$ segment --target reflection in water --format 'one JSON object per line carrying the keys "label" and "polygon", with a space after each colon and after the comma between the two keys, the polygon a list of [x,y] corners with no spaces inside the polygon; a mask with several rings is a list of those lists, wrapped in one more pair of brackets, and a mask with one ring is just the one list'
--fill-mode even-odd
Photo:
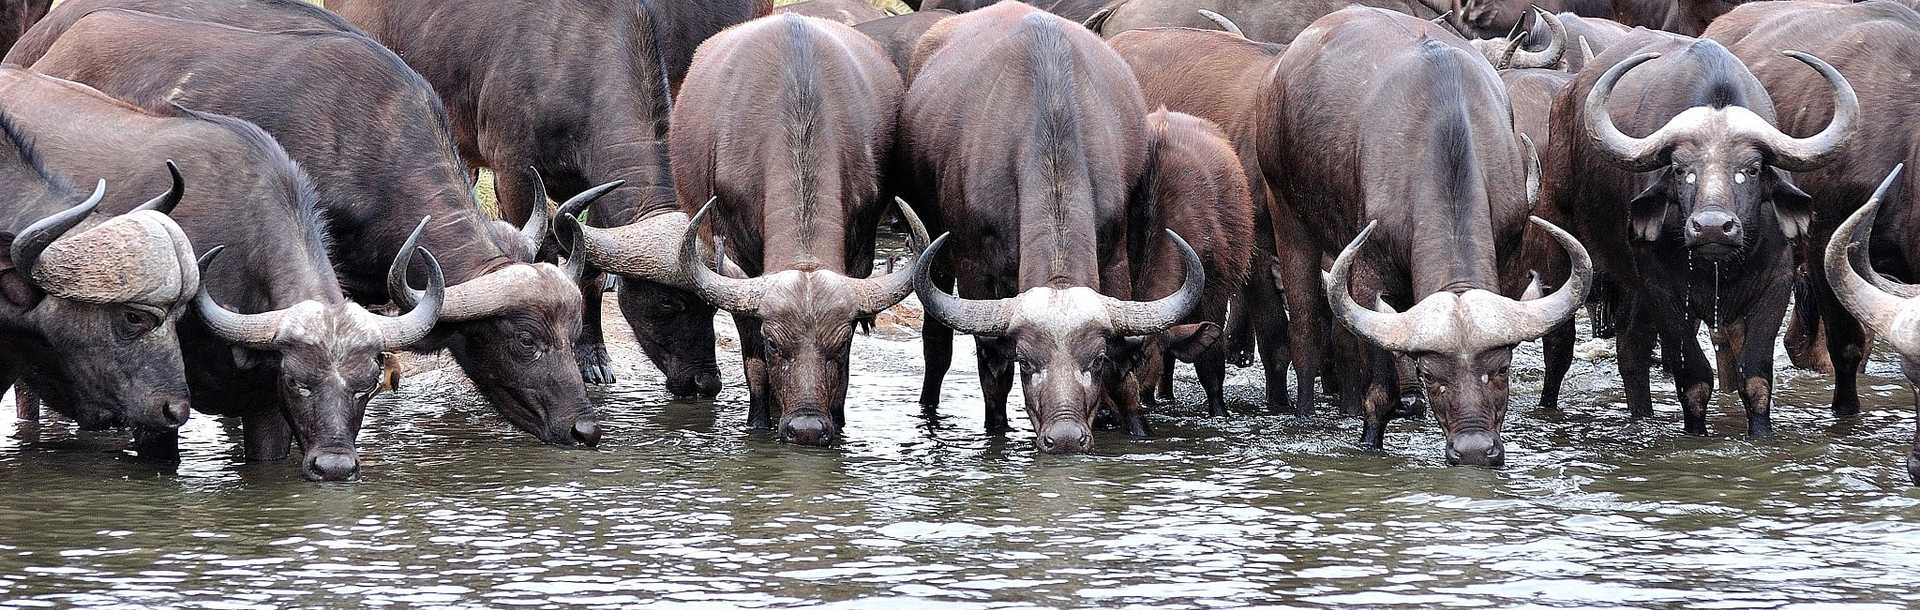
{"label": "reflection in water", "polygon": [[1775,440],[1747,441],[1737,396],[1721,395],[1712,439],[1685,438],[1667,388],[1659,421],[1628,420],[1611,361],[1577,362],[1561,412],[1537,411],[1538,349],[1524,348],[1508,431],[1509,466],[1499,471],[1445,467],[1434,424],[1396,422],[1384,455],[1357,450],[1358,421],[1254,416],[1260,372],[1240,369],[1230,383],[1231,420],[1204,419],[1197,385],[1181,383],[1183,407],[1156,415],[1154,440],[1102,432],[1094,456],[1038,456],[1025,429],[1004,440],[986,439],[968,341],[960,340],[941,419],[929,426],[917,408],[919,344],[862,337],[856,344],[848,442],[834,450],[791,447],[743,429],[746,403],[735,363],[720,401],[672,401],[633,352],[622,383],[600,394],[606,441],[598,451],[541,446],[503,424],[452,372],[410,376],[400,394],[376,399],[362,441],[366,481],[350,484],[305,483],[292,464],[243,464],[238,458],[236,430],[201,415],[191,420],[177,469],[129,459],[115,434],[79,433],[57,420],[33,427],[0,417],[0,606],[519,605],[886,608],[1295,606],[1377,608],[1484,607],[1913,607],[1920,604],[1920,494],[1909,487],[1899,461],[1914,425],[1909,394],[1892,362],[1873,363],[1859,421],[1836,424],[1824,409],[1828,388],[1817,375],[1782,369]]}

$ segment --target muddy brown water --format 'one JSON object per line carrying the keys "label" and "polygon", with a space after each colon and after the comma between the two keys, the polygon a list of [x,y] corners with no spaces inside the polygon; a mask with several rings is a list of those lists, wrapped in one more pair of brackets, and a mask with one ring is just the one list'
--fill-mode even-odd
{"label": "muddy brown water", "polygon": [[1827,381],[1783,366],[1774,440],[1748,441],[1735,395],[1721,395],[1712,439],[1683,436],[1667,380],[1658,379],[1659,418],[1637,423],[1626,416],[1613,361],[1593,343],[1583,347],[1560,412],[1537,410],[1539,352],[1527,346],[1518,361],[1505,469],[1446,468],[1432,422],[1396,422],[1383,454],[1356,449],[1357,420],[1257,415],[1259,370],[1233,370],[1229,419],[1207,419],[1188,369],[1179,384],[1182,406],[1157,412],[1150,441],[1101,432],[1093,456],[1035,456],[1026,424],[1004,440],[985,437],[970,343],[961,339],[939,419],[919,414],[920,346],[906,332],[857,340],[847,443],[834,449],[795,448],[744,429],[746,402],[724,319],[726,390],[717,401],[674,401],[629,345],[616,345],[623,380],[596,392],[607,443],[597,450],[552,449],[508,429],[453,372],[425,371],[374,402],[362,438],[365,480],[349,484],[309,484],[291,463],[247,464],[238,460],[236,429],[199,414],[188,424],[177,469],[129,459],[117,434],[77,432],[57,419],[35,426],[0,417],[0,607],[512,607],[1153,608],[1909,608],[1920,606],[1920,499],[1899,464],[1914,426],[1910,392],[1889,360],[1871,363],[1861,418],[1838,423],[1826,412]]}

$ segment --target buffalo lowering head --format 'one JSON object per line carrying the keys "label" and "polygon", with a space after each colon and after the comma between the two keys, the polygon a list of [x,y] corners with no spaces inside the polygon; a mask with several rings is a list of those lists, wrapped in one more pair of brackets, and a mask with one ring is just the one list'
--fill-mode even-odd
{"label": "buffalo lowering head", "polygon": [[1571,317],[1584,302],[1594,274],[1587,252],[1573,236],[1537,217],[1531,221],[1549,234],[1567,251],[1573,272],[1567,284],[1550,295],[1516,301],[1486,290],[1444,291],[1432,294],[1402,314],[1381,302],[1372,310],[1355,303],[1349,291],[1349,275],[1353,260],[1379,222],[1371,222],[1337,257],[1331,270],[1323,277],[1332,313],[1357,335],[1380,348],[1413,356],[1432,408],[1447,439],[1446,456],[1449,463],[1498,467],[1504,463],[1504,448],[1500,433],[1508,402],[1508,370],[1514,345],[1542,336]]}
{"label": "buffalo lowering head", "polygon": [[935,240],[920,256],[914,285],[929,314],[959,332],[1010,339],[1020,371],[1025,407],[1036,434],[1037,448],[1048,453],[1080,453],[1092,448],[1091,423],[1094,411],[1136,363],[1143,336],[1161,333],[1183,319],[1200,301],[1206,278],[1200,257],[1184,240],[1170,229],[1167,233],[1183,256],[1184,282],[1173,294],[1152,302],[1119,300],[1083,286],[1053,285],[1032,288],[1017,296],[993,300],[964,299],[947,293],[932,283],[931,264],[948,235]]}
{"label": "buffalo lowering head", "polygon": [[[1920,387],[1920,286],[1898,283],[1872,270],[1867,251],[1871,240],[1872,227],[1884,197],[1903,169],[1902,165],[1896,167],[1881,183],[1866,205],[1855,212],[1838,228],[1826,246],[1824,258],[1825,273],[1837,299],[1877,336],[1884,337],[1902,358],[1903,371],[1910,383]],[[1920,486],[1920,445],[1915,445],[1907,459],[1907,468],[1913,482]]]}
{"label": "buffalo lowering head", "polygon": [[577,240],[581,247],[570,255],[583,258],[598,268],[621,276],[620,300],[622,309],[644,354],[665,374],[667,391],[676,396],[715,397],[721,388],[714,346],[713,318],[718,310],[692,291],[689,271],[680,264],[679,241],[692,222],[687,214],[678,211],[656,215],[625,226],[604,229],[585,225],[564,210],[556,217],[555,232],[560,244],[570,246]]}
{"label": "buffalo lowering head", "polygon": [[132,211],[80,231],[73,230],[89,217],[106,193],[104,180],[84,202],[35,222],[16,235],[0,234],[0,321],[9,335],[23,336],[30,347],[17,354],[31,366],[34,387],[86,429],[122,426],[165,430],[180,426],[189,416],[189,401],[176,325],[200,283],[190,241],[166,214],[179,200],[181,186],[176,175],[174,190]]}
{"label": "buffalo lowering head", "polygon": [[[787,269],[752,278],[736,278],[713,271],[700,261],[698,227],[714,204],[711,200],[693,219],[682,236],[679,266],[688,272],[692,291],[721,310],[760,319],[764,365],[768,373],[765,389],[770,406],[780,414],[779,435],[790,442],[809,445],[827,445],[836,438],[838,423],[833,415],[845,404],[852,337],[855,325],[887,309],[913,292],[913,273],[907,269],[872,278],[853,278],[822,268]],[[926,231],[910,207],[900,200],[901,213],[912,228],[915,244],[926,244]]]}
{"label": "buffalo lowering head", "polygon": [[[551,444],[596,446],[601,432],[572,348],[581,330],[583,307],[574,275],[553,264],[521,260],[446,288],[439,323],[455,328],[443,341],[457,363],[496,409],[515,426]],[[414,308],[420,300],[420,292],[408,287],[409,270],[396,267],[388,274],[388,291],[401,307]],[[562,205],[578,207],[579,199],[596,197],[611,189],[604,186],[589,190]],[[418,246],[419,230],[399,250],[410,253]]]}
{"label": "buffalo lowering head", "polygon": [[1637,172],[1656,172],[1650,185],[1631,202],[1631,236],[1640,241],[1658,241],[1671,211],[1678,211],[1685,247],[1712,262],[1739,259],[1755,238],[1752,231],[1764,226],[1759,216],[1770,203],[1784,237],[1791,239],[1805,235],[1811,219],[1810,197],[1794,185],[1787,171],[1810,171],[1832,163],[1849,137],[1860,108],[1852,88],[1834,68],[1812,55],[1788,50],[1785,54],[1811,66],[1826,78],[1832,91],[1834,116],[1824,131],[1807,138],[1792,138],[1749,109],[1739,106],[1697,106],[1684,111],[1644,138],[1629,137],[1616,127],[1608,110],[1608,97],[1625,72],[1660,55],[1653,53],[1636,55],[1608,69],[1586,96],[1584,111],[1587,131],[1602,152],[1620,166]]}
{"label": "buffalo lowering head", "polygon": [[[409,312],[397,317],[380,317],[345,299],[334,302],[308,300],[280,310],[249,314],[235,313],[216,303],[205,289],[195,299],[196,312],[214,335],[234,345],[235,357],[241,366],[275,366],[281,405],[304,454],[302,472],[308,479],[336,481],[354,478],[359,470],[355,443],[367,403],[378,391],[383,370],[380,352],[405,348],[426,337],[434,326],[446,293],[440,266],[430,253],[420,249],[428,269],[428,289]],[[403,275],[410,263],[412,250],[402,250],[391,266]],[[201,259],[202,272],[226,246],[212,248]],[[271,364],[257,354],[274,354]]]}

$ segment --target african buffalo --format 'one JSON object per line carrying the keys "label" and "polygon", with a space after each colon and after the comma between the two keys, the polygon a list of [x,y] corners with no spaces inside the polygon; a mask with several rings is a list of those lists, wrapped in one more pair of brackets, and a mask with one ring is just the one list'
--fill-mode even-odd
{"label": "african buffalo", "polygon": [[[771,427],[777,413],[781,438],[800,444],[829,445],[843,426],[852,335],[856,324],[888,308],[912,292],[911,270],[870,278],[877,225],[886,208],[882,170],[891,155],[902,82],[880,46],[846,25],[818,18],[786,15],[760,19],[726,30],[701,46],[676,105],[670,146],[682,206],[699,212],[681,236],[652,233],[640,227],[605,230],[581,227],[570,218],[560,218],[563,236],[580,232],[588,261],[599,267],[630,274],[628,264],[669,248],[680,253],[676,266],[688,273],[692,290],[708,302],[735,315],[741,333],[746,374],[751,391],[750,426]],[[713,238],[746,277],[730,277],[708,269],[696,250],[698,223],[711,217]],[[768,102],[716,113],[744,91],[754,91]]]}
{"label": "african buffalo", "polygon": [[[1541,150],[1549,150],[1556,140],[1550,127],[1553,105],[1563,89],[1573,82],[1574,74],[1553,69],[1511,69],[1500,71],[1513,111],[1516,131],[1525,135]],[[1501,274],[1506,292],[1517,293],[1537,281],[1544,290],[1561,286],[1573,275],[1552,234],[1539,227],[1528,226],[1518,256],[1508,256],[1503,262]],[[1568,320],[1543,337],[1543,356],[1545,367],[1540,405],[1549,408],[1557,407],[1561,385],[1573,359],[1573,349],[1577,338],[1573,320]],[[1555,198],[1544,195],[1531,214],[1556,225],[1571,225],[1569,215],[1553,206]],[[1588,296],[1591,305],[1596,293],[1606,291],[1606,282],[1596,275],[1593,289]]]}
{"label": "african buffalo", "polygon": [[53,0],[0,0],[0,54],[4,54],[22,34],[26,32],[50,10]]}
{"label": "african buffalo", "polygon": [[912,55],[921,37],[936,24],[956,13],[944,10],[926,10],[869,21],[856,25],[855,29],[881,45],[902,76],[906,75]]}
{"label": "african buffalo", "polygon": [[[924,335],[927,373],[920,404],[930,412],[938,403],[941,381],[951,360],[951,329],[976,335],[989,434],[1009,431],[1005,406],[1015,362],[1020,362],[1026,409],[1040,449],[1050,453],[1082,452],[1092,447],[1090,416],[1117,385],[1142,336],[1160,333],[1186,317],[1200,298],[1205,277],[1199,257],[1173,233],[1184,257],[1184,281],[1173,294],[1152,302],[1129,301],[1128,195],[1146,168],[1145,107],[1134,79],[1124,62],[1096,36],[1068,20],[1016,2],[1007,2],[944,20],[924,37],[912,63],[913,78],[902,113],[901,137],[917,202],[932,210],[929,225],[953,229],[921,253],[915,287],[928,312]],[[942,261],[937,254],[948,240],[957,243],[954,260]],[[1145,420],[1128,421],[1130,433],[1146,434]],[[961,298],[945,292],[958,275]]]}
{"label": "african buffalo", "polygon": [[1808,235],[1810,201],[1788,172],[1815,171],[1831,163],[1848,139],[1859,111],[1853,90],[1834,68],[1807,54],[1793,56],[1822,75],[1834,104],[1843,109],[1822,132],[1808,138],[1792,138],[1773,126],[1774,105],[1767,91],[1742,62],[1719,43],[1640,29],[1605,52],[1554,102],[1553,133],[1576,135],[1550,142],[1546,173],[1553,206],[1574,216],[1572,225],[1594,252],[1598,265],[1622,290],[1619,316],[1619,365],[1632,415],[1650,417],[1649,360],[1656,339],[1677,386],[1687,433],[1704,436],[1714,381],[1695,334],[1701,322],[1726,333],[1731,364],[1747,413],[1749,435],[1770,435],[1773,347],[1792,286],[1790,242]]}
{"label": "african buffalo", "polygon": [[[362,35],[319,30],[268,33],[120,10],[99,10],[75,21],[62,33],[39,29],[58,22],[51,17],[28,35],[58,38],[40,58],[9,57],[10,64],[33,59],[36,71],[85,83],[122,99],[169,101],[250,121],[271,134],[312,178],[328,220],[336,272],[350,296],[366,304],[412,293],[406,274],[390,274],[389,264],[404,250],[421,216],[433,217],[417,244],[432,251],[444,268],[447,284],[445,303],[434,332],[410,348],[425,351],[448,349],[479,390],[510,423],[550,443],[594,445],[601,434],[571,349],[582,316],[579,292],[558,266],[530,261],[545,232],[544,214],[521,233],[487,220],[475,201],[471,181],[455,147],[446,112],[428,84],[389,51]],[[426,264],[415,260],[412,285],[424,285]],[[605,193],[605,186],[582,194],[586,199]],[[398,304],[412,308],[411,296]]]}
{"label": "african buffalo", "polygon": [[[1268,189],[1259,168],[1257,150],[1259,119],[1254,113],[1255,97],[1267,73],[1286,47],[1217,31],[1182,28],[1154,28],[1126,33],[1109,40],[1114,48],[1133,69],[1148,103],[1213,121],[1226,133],[1241,163],[1252,196],[1255,216],[1254,247],[1246,284],[1231,307],[1228,323],[1229,355],[1239,354],[1254,339],[1264,371],[1267,410],[1278,413],[1291,407],[1302,416],[1312,404],[1313,378],[1303,372],[1320,370],[1315,363],[1298,361],[1319,352],[1291,350],[1285,302],[1274,275],[1274,226],[1267,214]],[[1289,398],[1285,373],[1290,361],[1301,372],[1298,401]]]}
{"label": "african buffalo", "polygon": [[[1888,341],[1902,357],[1902,370],[1910,383],[1920,387],[1920,299],[1920,287],[1889,280],[1875,271],[1867,254],[1880,206],[1904,167],[1904,163],[1896,166],[1878,187],[1868,202],[1845,221],[1824,248],[1824,270],[1836,299],[1861,322]],[[1920,428],[1917,429],[1906,464],[1910,479],[1920,486]]]}
{"label": "african buffalo", "polygon": [[[1138,393],[1120,393],[1119,400],[1147,402],[1172,399],[1173,359],[1195,364],[1211,416],[1227,416],[1223,395],[1227,356],[1221,335],[1229,303],[1246,283],[1253,254],[1255,214],[1246,176],[1230,141],[1215,123],[1194,116],[1162,109],[1148,116],[1148,160],[1146,173],[1131,205],[1130,235],[1133,297],[1147,299],[1177,290],[1185,255],[1167,240],[1154,238],[1165,232],[1196,236],[1190,243],[1199,255],[1208,281],[1198,306],[1176,326],[1146,339],[1134,375],[1140,385]],[[1123,403],[1121,413],[1138,411],[1139,402]]]}
{"label": "african buffalo", "polygon": [[[325,229],[312,184],[272,138],[246,121],[184,110],[146,111],[115,100],[85,86],[14,68],[0,68],[0,109],[37,135],[37,149],[47,164],[70,176],[107,178],[133,189],[155,188],[182,174],[195,177],[170,214],[208,260],[219,250],[227,253],[201,272],[203,289],[180,334],[194,407],[204,413],[243,417],[245,455],[250,459],[284,459],[296,437],[304,450],[302,474],[314,480],[344,480],[358,472],[355,440],[366,403],[379,388],[381,351],[403,348],[426,335],[437,317],[438,299],[397,318],[377,316],[344,298],[326,250]],[[120,212],[141,203],[128,197],[108,197],[100,208]],[[215,300],[247,313],[233,313]],[[405,269],[405,253],[394,264]]]}
{"label": "african buffalo", "polygon": [[[1531,142],[1514,129],[1504,84],[1467,41],[1429,21],[1377,8],[1357,7],[1340,10],[1316,22],[1282,56],[1257,95],[1260,165],[1273,192],[1270,212],[1276,226],[1293,223],[1302,239],[1279,239],[1288,295],[1300,294],[1294,350],[1320,350],[1324,311],[1306,305],[1325,302],[1342,327],[1334,336],[1342,399],[1365,415],[1362,445],[1378,450],[1394,412],[1397,370],[1390,352],[1413,356],[1418,376],[1446,439],[1449,463],[1497,466],[1505,460],[1501,429],[1507,407],[1512,346],[1543,335],[1572,316],[1585,297],[1592,275],[1584,248],[1568,234],[1537,218],[1533,222],[1553,235],[1572,261],[1574,280],[1548,297],[1517,301],[1501,294],[1497,262],[1516,250],[1539,191],[1539,169]],[[1323,256],[1338,252],[1330,272],[1317,273]]]}
{"label": "african buffalo", "polygon": [[[1846,5],[1807,3],[1759,3],[1740,7],[1714,23],[1706,36],[1721,42],[1746,64],[1784,110],[1778,120],[1784,133],[1811,134],[1829,122],[1835,106],[1822,89],[1821,76],[1780,55],[1781,50],[1797,50],[1824,58],[1860,90],[1858,123],[1876,127],[1856,131],[1850,144],[1834,152],[1831,164],[1822,170],[1796,174],[1794,182],[1812,198],[1812,224],[1808,238],[1816,257],[1834,235],[1839,222],[1868,195],[1895,164],[1920,162],[1920,143],[1908,125],[1920,108],[1920,95],[1911,94],[1911,70],[1920,69],[1920,60],[1910,52],[1920,44],[1920,13],[1898,2],[1877,1]],[[1848,418],[1859,413],[1856,377],[1871,342],[1828,286],[1830,280],[1817,260],[1806,266],[1805,303],[1795,304],[1819,315],[1835,377],[1832,407],[1834,414]],[[1920,264],[1919,222],[1910,211],[1920,198],[1920,187],[1909,174],[1892,192],[1889,213],[1878,217],[1875,228],[1896,239],[1883,239],[1870,254],[1877,268],[1912,281]]]}
{"label": "african buffalo", "polygon": [[1603,52],[1616,41],[1631,32],[1632,28],[1602,17],[1585,16],[1568,12],[1555,15],[1553,20],[1539,19],[1533,22],[1523,43],[1525,50],[1541,51],[1554,43],[1550,26],[1557,24],[1564,32],[1564,51],[1559,66],[1553,66],[1570,73],[1577,73],[1583,70],[1590,55]]}
{"label": "african buffalo", "polygon": [[190,241],[164,212],[180,195],[171,191],[135,209],[83,228],[107,193],[106,181],[100,181],[89,196],[49,169],[35,147],[35,139],[8,115],[0,112],[0,180],[10,186],[0,202],[0,346],[0,389],[19,382],[87,430],[126,425],[143,431],[169,431],[183,424],[191,414],[177,325],[200,286]]}
{"label": "african buffalo", "polygon": [[[331,0],[326,4],[397,52],[438,91],[449,112],[461,155],[469,166],[493,168],[503,218],[524,225],[532,214],[547,215],[546,199],[567,200],[600,183],[626,181],[593,204],[588,222],[603,227],[642,223],[660,224],[664,235],[677,236],[687,221],[676,201],[665,146],[673,95],[697,45],[723,28],[766,13],[765,0],[607,2],[570,0],[529,3],[474,3],[461,0]],[[617,293],[620,307],[643,353],[664,373],[666,389],[674,395],[712,397],[721,389],[712,323],[715,310],[691,292],[683,273],[669,265],[622,277]],[[614,382],[601,327],[601,283],[596,274],[583,280],[583,333],[573,350],[588,383]],[[477,24],[520,23],[487,36],[471,36]],[[536,167],[547,188],[541,193],[525,167]],[[540,92],[535,95],[481,94],[494,91]]]}

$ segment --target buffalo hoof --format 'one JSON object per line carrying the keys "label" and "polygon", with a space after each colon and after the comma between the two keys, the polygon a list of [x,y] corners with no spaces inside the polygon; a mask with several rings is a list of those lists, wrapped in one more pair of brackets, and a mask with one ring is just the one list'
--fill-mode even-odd
{"label": "buffalo hoof", "polygon": [[1139,415],[1127,418],[1127,431],[1129,435],[1134,438],[1150,438],[1152,434],[1151,428],[1144,415]]}
{"label": "buffalo hoof", "polygon": [[1697,418],[1691,417],[1687,417],[1684,423],[1684,433],[1691,436],[1705,437],[1710,435],[1706,422],[1704,417]]}
{"label": "buffalo hoof", "polygon": [[1543,394],[1540,399],[1538,405],[1541,409],[1550,410],[1557,410],[1559,409],[1557,396],[1552,396]]}
{"label": "buffalo hoof", "polygon": [[322,450],[313,452],[306,457],[303,467],[303,476],[310,481],[349,481],[357,478],[359,469],[356,457],[351,452]]}
{"label": "buffalo hoof", "polygon": [[1907,469],[1911,480],[1915,485],[1920,486],[1920,453],[1915,453],[1908,456],[1906,462]]}
{"label": "buffalo hoof", "polygon": [[1427,400],[1423,392],[1412,391],[1401,394],[1393,412],[1393,417],[1397,419],[1421,419],[1425,417],[1428,406]]}
{"label": "buffalo hoof", "polygon": [[1229,417],[1230,414],[1223,401],[1209,401],[1209,416],[1219,418]]}
{"label": "buffalo hoof", "polygon": [[583,380],[589,384],[614,384],[615,378],[610,365],[610,359],[603,344],[575,344],[574,349],[576,358]]}
{"label": "buffalo hoof", "polygon": [[1773,437],[1770,415],[1766,414],[1751,414],[1748,418],[1748,435],[1752,438],[1761,439]]}
{"label": "buffalo hoof", "polygon": [[1366,449],[1374,450],[1378,451],[1383,449],[1384,426],[1368,422],[1363,429],[1363,435],[1360,441],[1360,446]]}
{"label": "buffalo hoof", "polygon": [[1849,418],[1858,416],[1860,412],[1860,407],[1857,398],[1836,400],[1832,406],[1832,411],[1835,417],[1844,418]]}

